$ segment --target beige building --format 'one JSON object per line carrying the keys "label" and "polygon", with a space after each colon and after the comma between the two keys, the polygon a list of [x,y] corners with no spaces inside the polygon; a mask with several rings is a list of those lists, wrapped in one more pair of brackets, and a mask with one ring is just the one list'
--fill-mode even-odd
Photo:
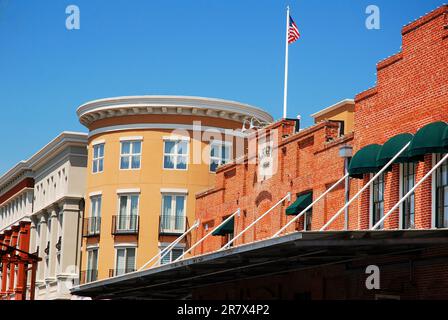
{"label": "beige building", "polygon": [[339,102],[316,113],[311,115],[314,119],[316,124],[317,123],[328,120],[331,121],[339,122],[340,124],[341,135],[345,135],[353,131],[354,127],[354,121],[355,103],[353,99],[346,99]]}
{"label": "beige building", "polygon": [[27,161],[27,166],[33,172],[34,184],[33,210],[31,217],[31,228],[30,251],[37,251],[42,259],[38,266],[37,273],[35,298],[41,300],[70,299],[69,289],[78,282],[80,254],[82,212],[84,207],[84,195],[87,160],[87,134],[64,132],[38,152]]}

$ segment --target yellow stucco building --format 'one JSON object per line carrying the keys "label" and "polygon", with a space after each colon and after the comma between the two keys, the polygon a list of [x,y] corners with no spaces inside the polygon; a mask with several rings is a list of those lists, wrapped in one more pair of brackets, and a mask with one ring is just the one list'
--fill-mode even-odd
{"label": "yellow stucco building", "polygon": [[[244,149],[236,148],[244,139],[241,130],[243,124],[251,122],[265,123],[272,121],[272,117],[267,113],[253,106],[231,101],[194,97],[162,96],[136,96],[104,99],[89,102],[79,107],[77,112],[81,123],[89,129],[88,146],[88,167],[83,232],[81,284],[134,271],[138,269],[191,226],[195,223],[195,194],[209,188],[214,185],[216,167],[244,153]],[[165,256],[159,263],[170,262],[183,253],[191,240],[187,237]]]}

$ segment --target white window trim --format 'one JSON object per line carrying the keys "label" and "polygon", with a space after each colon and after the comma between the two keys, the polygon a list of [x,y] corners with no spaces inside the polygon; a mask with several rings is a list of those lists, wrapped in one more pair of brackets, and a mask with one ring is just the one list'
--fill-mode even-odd
{"label": "white window trim", "polygon": [[[213,157],[213,159],[219,159],[221,163],[223,158],[222,156],[222,146],[229,147],[232,154],[233,152],[233,143],[229,141],[215,140],[213,140],[209,142],[209,153],[208,151],[209,159],[209,163],[208,165],[209,173],[216,173],[216,171],[212,171],[211,168],[212,158],[211,154],[212,146],[215,145],[219,145],[221,148],[219,148],[220,157]],[[233,157],[233,153],[231,156],[229,153],[229,158],[226,164],[231,162]],[[220,166],[221,164],[217,165]]]}
{"label": "white window trim", "polygon": [[[172,171],[188,171],[189,167],[190,157],[190,139],[183,139],[182,137],[176,138],[166,137],[171,139],[163,139],[163,143],[162,162],[162,168],[163,170]],[[165,151],[165,142],[168,141],[187,141],[187,150],[185,154],[177,154],[179,153],[172,154],[170,153],[166,154]],[[166,155],[170,156],[174,156],[175,161],[174,164],[174,168],[165,168],[165,157]],[[185,156],[187,160],[185,165],[185,169],[181,169],[177,168],[177,157],[179,156]]]}
{"label": "white window trim", "polygon": [[89,198],[97,196],[101,196],[102,195],[102,191],[95,191],[97,192],[93,192],[89,193]]}
{"label": "white window trim", "polygon": [[[399,199],[402,199],[404,195],[403,192],[404,172],[403,163],[400,163],[399,166]],[[399,225],[398,229],[401,230],[403,230],[403,205],[404,201],[399,207]]]}
{"label": "white window trim", "polygon": [[143,141],[143,137],[141,136],[130,136],[128,137],[120,137],[120,142],[137,141]]}
{"label": "white window trim", "polygon": [[[436,176],[437,170],[436,170],[432,173],[431,190],[431,228],[433,229],[437,229],[436,224]],[[432,166],[430,167],[434,167],[436,164],[436,154],[432,154],[431,160]]]}
{"label": "white window trim", "polygon": [[140,188],[132,188],[128,189],[117,189],[116,192],[118,195],[135,194],[139,194],[141,193]]}
{"label": "white window trim", "polygon": [[[169,250],[170,263],[173,262],[172,259],[172,250],[175,249],[179,249],[183,250],[183,253],[185,253],[186,245],[185,243],[178,243]],[[158,248],[159,252],[159,258],[166,255],[167,252],[165,252],[161,255],[162,250],[163,250],[170,245],[171,245],[171,243],[163,242],[159,242]],[[162,260],[160,260],[160,262],[161,264]]]}
{"label": "white window trim", "polygon": [[[164,215],[163,214],[164,196],[174,196],[172,197],[180,196],[184,196],[184,215],[185,219],[184,224],[184,229],[185,229],[187,221],[187,202],[188,198],[186,194],[180,193],[162,193],[161,196],[162,196],[161,207],[161,212],[160,216]],[[179,232],[181,231],[175,230],[168,230],[166,231]],[[173,199],[174,202],[175,204],[175,200]],[[185,232],[185,230],[182,231]]]}
{"label": "white window trim", "polygon": [[116,243],[114,244],[114,248],[138,248],[138,244],[135,242],[122,242],[120,243]]}
{"label": "white window trim", "polygon": [[[114,245],[115,253],[114,263],[114,267],[115,273],[114,271],[114,276],[116,276],[117,266],[117,261],[118,255],[117,253],[119,249],[135,249],[134,264],[134,269],[137,270],[137,255],[138,249],[137,251],[138,246],[134,243],[129,244],[131,243],[126,244],[125,243],[121,244],[118,244]],[[126,252],[126,261],[128,257]]]}
{"label": "white window trim", "polygon": [[[102,141],[97,142],[94,144],[92,144],[92,174],[96,175],[104,172],[105,159],[106,147],[104,140],[100,140]],[[95,148],[101,145],[102,145],[103,145],[103,156],[101,157],[95,158]],[[103,169],[101,170],[99,170],[99,164],[100,160],[103,160]],[[95,172],[94,169],[94,164],[96,160],[98,163],[97,167],[98,171]]]}
{"label": "white window trim", "polygon": [[188,189],[174,188],[161,188],[160,191],[163,194],[179,194],[188,195]]}
{"label": "white window trim", "polygon": [[188,136],[174,135],[170,136],[163,136],[163,141],[180,141],[178,140],[185,141],[189,141],[192,139]]}
{"label": "white window trim", "polygon": [[[143,150],[143,139],[130,139],[133,137],[129,137],[129,139],[121,140],[122,138],[120,138],[120,146],[119,158],[118,165],[119,171],[137,171],[141,170],[142,166]],[[138,154],[132,153],[133,151],[133,147],[131,143],[131,145],[130,154],[126,155],[122,155],[122,143],[124,142],[131,142],[129,143],[136,142],[140,142],[140,153]],[[140,156],[140,163],[139,168],[132,168],[132,163],[131,163],[133,155],[134,156]],[[130,162],[129,163],[129,168],[121,168],[121,158],[124,157],[128,157]],[[136,137],[139,138],[141,137]]]}
{"label": "white window trim", "polygon": [[94,146],[101,144],[105,144],[105,140],[103,139],[104,140],[99,140],[93,141],[91,145]]}
{"label": "white window trim", "polygon": [[86,251],[92,250],[99,249],[99,244],[97,243],[93,244],[90,244],[86,246]]}

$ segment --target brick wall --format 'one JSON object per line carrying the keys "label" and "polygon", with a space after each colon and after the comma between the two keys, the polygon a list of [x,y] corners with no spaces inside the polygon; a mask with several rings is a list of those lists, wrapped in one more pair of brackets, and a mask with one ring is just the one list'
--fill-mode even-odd
{"label": "brick wall", "polygon": [[[407,132],[413,134],[424,125],[436,121],[448,121],[448,32],[447,26],[448,6],[445,5],[402,28],[402,51],[382,61],[377,64],[377,82],[376,86],[357,95],[355,99],[355,131],[354,148],[355,152],[366,145],[374,143],[383,144],[394,135]],[[427,179],[415,192],[416,222],[416,228],[431,228],[431,180]],[[385,213],[399,200],[399,165],[396,164],[386,176]],[[361,214],[361,228],[367,228],[369,224],[369,200],[368,189],[357,204]],[[424,162],[419,162],[417,166],[416,181],[420,180],[430,169],[432,165],[431,155],[427,155]],[[398,224],[398,209],[385,222],[385,228],[396,228]],[[358,181],[358,189],[368,180]]]}
{"label": "brick wall", "polygon": [[[196,235],[197,240],[219,224],[228,216],[240,208],[242,214],[235,219],[235,235],[241,231],[285,196],[290,191],[292,195],[292,202],[296,200],[296,195],[308,191],[313,191],[314,200],[344,175],[344,164],[343,159],[339,157],[339,147],[344,144],[352,144],[353,134],[343,137],[338,137],[339,124],[332,122],[323,122],[297,133],[293,133],[294,122],[284,120],[270,126],[267,131],[279,129],[277,150],[278,160],[277,172],[271,178],[263,180],[258,174],[258,165],[251,163],[248,157],[243,164],[231,164],[221,167],[217,172],[217,184],[215,188],[201,194],[197,195],[196,213],[203,223]],[[269,238],[292,218],[285,215],[285,209],[292,203],[285,201],[264,218],[235,242],[236,245],[262,239]],[[341,186],[332,191],[326,198],[317,204],[313,210],[312,223],[312,229],[317,230],[330,218],[330,213],[340,208],[344,201],[344,187],[342,182]],[[212,236],[204,242],[195,253],[201,253],[213,251],[219,249],[223,243],[221,237]],[[352,208],[350,225],[354,227],[358,222],[356,208]],[[288,232],[303,228],[303,220],[290,226]],[[339,228],[343,228],[344,220],[342,215],[335,223]]]}

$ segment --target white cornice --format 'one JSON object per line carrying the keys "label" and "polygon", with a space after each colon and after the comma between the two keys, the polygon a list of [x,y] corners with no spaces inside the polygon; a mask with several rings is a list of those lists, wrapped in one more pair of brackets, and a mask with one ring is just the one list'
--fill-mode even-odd
{"label": "white cornice", "polygon": [[91,101],[80,106],[77,110],[78,117],[81,123],[87,126],[100,119],[129,115],[154,114],[167,114],[188,115],[214,117],[227,119],[235,121],[242,122],[246,119],[254,117],[264,122],[273,122],[272,116],[268,113],[259,108],[250,105],[232,101],[211,98],[184,96],[125,96],[123,97],[109,98]]}
{"label": "white cornice", "polygon": [[355,103],[353,99],[345,99],[341,101],[322,110],[315,113],[311,115],[311,117],[316,118],[330,112],[335,110],[345,105],[355,105]]}
{"label": "white cornice", "polygon": [[[62,133],[37,152],[27,160],[20,162],[2,176],[0,178],[0,190],[8,184],[15,181],[16,177],[25,176],[33,177],[32,172],[52,158],[53,156],[63,148],[74,145],[77,146],[87,146],[88,136],[86,133],[70,132],[62,132]],[[30,173],[27,176],[26,173]]]}

